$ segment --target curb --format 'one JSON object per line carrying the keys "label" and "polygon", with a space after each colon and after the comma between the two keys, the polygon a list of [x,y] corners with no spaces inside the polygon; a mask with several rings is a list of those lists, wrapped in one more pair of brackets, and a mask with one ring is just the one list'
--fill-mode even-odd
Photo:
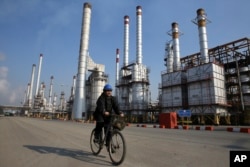
{"label": "curb", "polygon": [[137,124],[137,127],[141,127],[146,128],[148,126],[145,124],[141,124],[143,125]]}
{"label": "curb", "polygon": [[165,128],[165,125],[154,125],[153,128]]}
{"label": "curb", "polygon": [[229,132],[237,132],[246,133],[250,133],[250,128],[238,128],[228,127],[227,130]]}
{"label": "curb", "polygon": [[183,125],[177,125],[179,126],[175,126],[174,129],[178,129],[189,130],[189,126],[187,125],[181,126]]}
{"label": "curb", "polygon": [[194,130],[202,130],[213,131],[214,129],[214,127],[212,126],[200,126],[202,127],[198,126],[194,128],[196,129]]}

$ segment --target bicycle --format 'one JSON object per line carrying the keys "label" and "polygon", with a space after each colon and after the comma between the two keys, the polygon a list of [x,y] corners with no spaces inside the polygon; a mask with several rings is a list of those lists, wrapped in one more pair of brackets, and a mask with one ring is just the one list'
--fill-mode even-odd
{"label": "bicycle", "polygon": [[[98,155],[101,151],[102,150],[104,145],[108,144],[107,146],[107,150],[109,154],[109,156],[111,160],[114,165],[119,165],[124,161],[126,154],[126,144],[125,139],[121,132],[120,131],[124,129],[125,125],[125,122],[118,117],[114,115],[111,115],[111,119],[110,123],[107,127],[106,133],[104,132],[104,128],[102,129],[102,133],[101,133],[99,142],[95,142],[94,140],[95,136],[95,128],[92,130],[90,138],[90,144],[91,150],[94,155]],[[110,133],[110,139],[108,143],[106,143],[106,139],[108,134],[109,131]]]}

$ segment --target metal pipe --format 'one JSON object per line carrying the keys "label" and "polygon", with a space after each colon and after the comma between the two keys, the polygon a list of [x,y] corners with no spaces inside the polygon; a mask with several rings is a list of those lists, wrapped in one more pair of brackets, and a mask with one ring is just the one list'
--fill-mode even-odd
{"label": "metal pipe", "polygon": [[136,42],[136,61],[138,64],[142,64],[142,8],[141,6],[137,6],[136,9],[137,10],[136,13],[137,17],[136,18],[137,22],[136,23],[137,27],[136,25],[136,39],[137,37]]}
{"label": "metal pipe", "polygon": [[174,23],[176,22],[172,23],[172,31],[173,47],[173,69],[174,71],[178,71],[181,70],[180,57],[179,41],[179,34],[178,23]]}
{"label": "metal pipe", "polygon": [[82,113],[85,113],[85,118],[87,118],[86,109],[86,99],[85,94],[86,94],[85,90],[86,74],[86,59],[88,52],[90,26],[91,14],[91,4],[89,3],[84,3],[83,8],[83,17],[82,21],[81,38],[80,43],[79,58],[78,71],[77,76],[76,89],[73,107],[73,111],[72,118],[76,120],[82,119],[83,118]]}
{"label": "metal pipe", "polygon": [[39,84],[40,80],[41,68],[43,56],[43,54],[40,54],[39,62],[38,71],[37,79],[36,83],[36,87],[35,96],[39,95],[38,94],[39,85],[40,83]]}
{"label": "metal pipe", "polygon": [[129,16],[125,15],[127,16],[124,16],[124,66],[127,66],[128,65],[129,49]]}

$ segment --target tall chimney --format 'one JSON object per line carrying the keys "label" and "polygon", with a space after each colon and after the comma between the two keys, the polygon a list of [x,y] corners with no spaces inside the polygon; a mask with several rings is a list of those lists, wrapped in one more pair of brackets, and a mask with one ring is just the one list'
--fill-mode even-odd
{"label": "tall chimney", "polygon": [[[116,52],[116,86],[120,83],[118,83],[119,81],[119,50],[117,47]],[[116,87],[116,91],[115,93],[117,98],[118,96],[118,90]]]}
{"label": "tall chimney", "polygon": [[34,81],[35,69],[36,65],[34,64],[33,63],[32,70],[31,79],[30,84],[29,97],[28,102],[28,106],[31,107],[32,107],[32,103],[33,93],[33,85]]}
{"label": "tall chimney", "polygon": [[136,43],[136,61],[138,64],[142,64],[142,10],[141,6],[137,6],[136,9],[137,10],[136,13],[137,17],[136,18],[137,20],[136,25],[137,23],[136,30],[136,38],[137,36]]}
{"label": "tall chimney", "polygon": [[174,22],[173,24],[172,22],[172,31],[173,47],[173,58],[174,56],[173,63],[173,70],[176,71],[182,70],[181,69],[180,60],[180,56],[179,41],[179,33],[178,24]]}
{"label": "tall chimney", "polygon": [[38,73],[37,77],[36,86],[35,96],[36,96],[38,95],[39,83],[40,85],[39,81],[40,83],[40,78],[41,68],[43,56],[44,55],[40,54],[39,62]]}
{"label": "tall chimney", "polygon": [[[82,115],[83,111],[86,115],[86,109],[85,88],[85,84],[86,78],[85,80],[86,74],[86,59],[88,51],[89,39],[90,26],[91,14],[91,4],[89,3],[84,3],[83,8],[83,14],[82,23],[81,36],[80,45],[79,56],[78,71],[77,75],[76,88],[74,101],[73,108],[73,119],[78,120],[83,118]],[[84,116],[87,118],[87,115]]]}
{"label": "tall chimney", "polygon": [[48,102],[49,106],[49,108],[52,104],[52,93],[53,85],[53,81],[54,77],[52,75],[51,77],[50,80],[51,78],[50,83],[49,96],[49,104]]}
{"label": "tall chimney", "polygon": [[127,16],[124,16],[124,66],[127,66],[128,64],[129,48],[129,16],[125,15]]}
{"label": "tall chimney", "polygon": [[208,42],[207,38],[206,25],[208,20],[205,12],[204,9],[201,8],[197,10],[197,16],[195,20],[196,21],[193,21],[194,23],[198,25],[199,35],[200,50],[201,56],[201,62],[203,63],[207,63],[209,62],[208,49]]}

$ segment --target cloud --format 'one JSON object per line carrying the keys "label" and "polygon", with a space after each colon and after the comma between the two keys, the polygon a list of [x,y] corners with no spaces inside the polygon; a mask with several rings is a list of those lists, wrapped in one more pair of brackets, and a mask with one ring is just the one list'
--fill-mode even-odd
{"label": "cloud", "polygon": [[[23,93],[23,89],[20,87],[13,89],[12,90],[11,85],[7,79],[8,75],[8,68],[4,66],[0,67],[0,105],[18,105],[21,100],[20,98]],[[1,59],[1,55],[0,57]]]}
{"label": "cloud", "polygon": [[4,66],[0,67],[0,79],[3,79],[1,78],[5,79],[7,76],[8,72],[8,68]]}

